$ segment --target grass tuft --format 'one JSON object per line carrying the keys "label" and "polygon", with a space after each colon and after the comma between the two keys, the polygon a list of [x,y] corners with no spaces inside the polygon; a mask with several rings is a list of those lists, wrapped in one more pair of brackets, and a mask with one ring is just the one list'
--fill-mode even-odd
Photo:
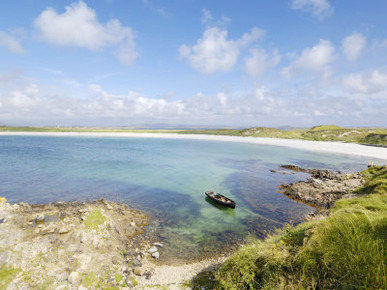
{"label": "grass tuft", "polygon": [[18,274],[20,271],[20,269],[16,269],[11,267],[8,267],[4,265],[3,264],[0,268],[0,289],[7,289],[7,287]]}
{"label": "grass tuft", "polygon": [[103,224],[107,219],[102,213],[101,210],[97,209],[93,209],[95,210],[91,211],[84,221],[85,229],[90,230],[98,230],[99,226]]}

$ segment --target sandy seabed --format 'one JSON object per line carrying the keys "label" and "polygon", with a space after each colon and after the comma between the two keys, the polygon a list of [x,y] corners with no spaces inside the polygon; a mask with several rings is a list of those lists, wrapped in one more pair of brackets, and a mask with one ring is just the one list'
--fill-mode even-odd
{"label": "sandy seabed", "polygon": [[387,148],[368,145],[364,145],[352,143],[318,141],[310,141],[294,139],[286,139],[274,138],[231,136],[216,135],[194,134],[162,133],[118,133],[70,132],[0,132],[0,136],[52,136],[99,137],[135,138],[147,138],[170,139],[180,139],[203,140],[228,142],[232,142],[286,147],[302,150],[323,152],[330,153],[354,155],[378,159],[387,160]]}

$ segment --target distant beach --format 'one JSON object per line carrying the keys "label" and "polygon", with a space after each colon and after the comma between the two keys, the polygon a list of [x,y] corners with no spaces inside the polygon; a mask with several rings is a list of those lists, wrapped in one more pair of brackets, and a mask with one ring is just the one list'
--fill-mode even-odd
{"label": "distant beach", "polygon": [[184,139],[201,140],[244,143],[264,145],[288,147],[302,150],[323,152],[339,154],[345,154],[361,156],[378,159],[387,160],[387,148],[351,143],[332,142],[320,141],[309,141],[293,139],[266,138],[258,137],[248,137],[232,136],[216,135],[194,134],[155,133],[115,133],[73,132],[0,132],[0,136],[64,136],[73,137],[108,137],[131,138],[149,138],[172,139]]}

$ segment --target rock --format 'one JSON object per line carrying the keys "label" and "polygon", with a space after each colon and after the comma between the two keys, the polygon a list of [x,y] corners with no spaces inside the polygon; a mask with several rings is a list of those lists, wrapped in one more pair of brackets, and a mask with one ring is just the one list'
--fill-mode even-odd
{"label": "rock", "polygon": [[130,221],[130,225],[133,227],[137,226],[136,225],[136,223],[132,221],[131,223]]}
{"label": "rock", "polygon": [[131,279],[130,278],[126,278],[125,283],[126,281],[126,286],[130,288],[133,288],[134,286],[134,285]]}
{"label": "rock", "polygon": [[151,277],[151,273],[148,271],[147,270],[144,274],[146,279],[148,279],[148,281]]}
{"label": "rock", "polygon": [[161,248],[164,246],[160,243],[156,242],[157,243],[152,244],[157,247]]}
{"label": "rock", "polygon": [[321,180],[317,179],[312,179],[312,184],[316,187],[317,187],[321,186],[323,182]]}
{"label": "rock", "polygon": [[59,233],[60,234],[64,234],[69,232],[70,230],[70,228],[66,226],[62,226],[61,228],[60,226]]}
{"label": "rock", "polygon": [[100,242],[100,239],[96,236],[94,236],[93,239],[92,243],[94,247],[96,247],[97,248]]}
{"label": "rock", "polygon": [[86,244],[88,242],[88,238],[86,234],[83,232],[81,232],[80,238],[80,242],[84,244]]}
{"label": "rock", "polygon": [[64,281],[68,279],[69,275],[67,272],[62,272],[55,275],[57,281],[60,282]]}
{"label": "rock", "polygon": [[40,215],[35,219],[35,223],[37,224],[41,224],[45,222],[45,216],[44,215]]}
{"label": "rock", "polygon": [[156,246],[152,246],[151,248],[147,250],[148,253],[153,254],[153,253],[158,251],[157,247]]}
{"label": "rock", "polygon": [[71,272],[69,276],[68,275],[68,280],[70,284],[76,285],[80,284],[80,283],[82,280],[82,276],[77,272]]}
{"label": "rock", "polygon": [[153,253],[152,252],[152,257],[156,259],[158,259],[160,256],[159,252],[157,251]]}
{"label": "rock", "polygon": [[132,262],[133,267],[141,267],[142,265],[141,261],[140,261],[137,259],[133,259]]}
{"label": "rock", "polygon": [[133,269],[133,273],[138,276],[142,276],[144,274],[145,270],[143,268],[137,267]]}
{"label": "rock", "polygon": [[119,259],[115,256],[113,256],[111,260],[112,262],[112,264],[117,265],[119,264]]}
{"label": "rock", "polygon": [[4,264],[8,263],[10,256],[11,258],[11,253],[10,251],[6,251],[4,252],[0,252],[0,269]]}

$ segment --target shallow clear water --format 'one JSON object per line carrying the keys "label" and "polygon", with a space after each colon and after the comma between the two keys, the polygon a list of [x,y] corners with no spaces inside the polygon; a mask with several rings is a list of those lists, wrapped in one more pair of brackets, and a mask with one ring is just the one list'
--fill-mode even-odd
{"label": "shallow clear water", "polygon": [[[154,217],[146,231],[165,244],[162,255],[164,261],[192,259],[222,251],[228,246],[239,243],[249,235],[261,237],[275,228],[288,223],[299,223],[312,208],[289,199],[277,192],[279,184],[297,181],[308,176],[302,173],[293,173],[283,174],[278,165],[293,164],[309,168],[322,168],[345,171],[364,170],[369,159],[354,156],[308,152],[282,147],[226,142],[172,139],[71,137],[11,136],[0,136],[0,196],[5,196],[9,202],[21,202],[40,203],[62,200],[66,201],[98,199],[103,197],[109,200],[127,203],[132,207],[145,211]],[[206,200],[204,194],[205,190],[213,190],[226,195],[237,202],[236,210],[222,208]],[[277,169],[277,173],[269,172]]]}

